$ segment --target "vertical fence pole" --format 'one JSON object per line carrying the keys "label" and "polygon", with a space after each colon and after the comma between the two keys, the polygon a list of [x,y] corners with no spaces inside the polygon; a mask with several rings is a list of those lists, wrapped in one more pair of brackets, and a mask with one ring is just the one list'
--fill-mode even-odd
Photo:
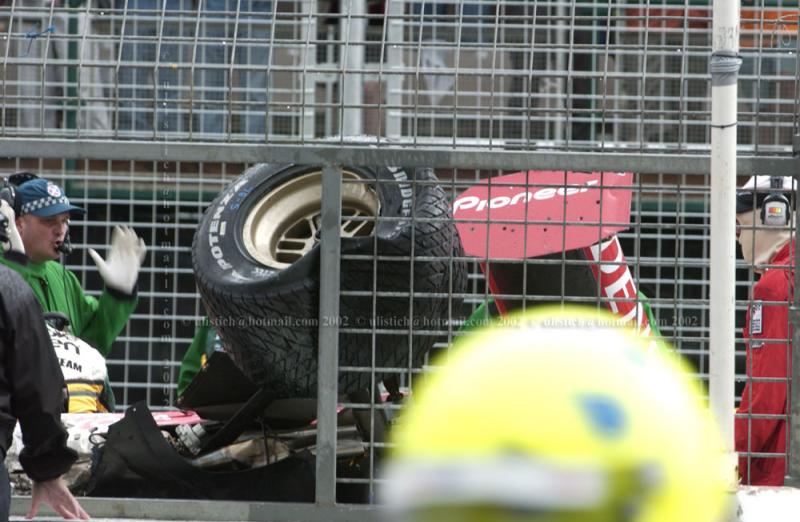
{"label": "vertical fence pole", "polygon": [[[789,312],[790,324],[792,329],[791,350],[791,368],[789,388],[789,407],[786,411],[789,415],[789,430],[787,471],[784,482],[785,486],[800,487],[800,386],[796,384],[800,382],[800,293],[795,289],[800,288],[800,253],[796,248],[793,254],[793,270],[794,284],[793,301]],[[796,160],[800,163],[800,134],[794,136],[793,152]],[[800,228],[800,213],[794,212],[795,224],[794,230],[795,236]],[[795,190],[795,210],[800,196],[800,185]],[[797,167],[796,172],[800,172],[800,166]]]}
{"label": "vertical fence pole", "polygon": [[386,113],[384,119],[386,127],[385,135],[389,138],[400,138],[402,126],[400,105],[402,101],[403,76],[396,72],[403,67],[403,34],[405,23],[403,17],[405,5],[402,0],[387,0],[386,4],[387,36],[386,50],[387,48],[387,68],[390,72],[386,78]]}
{"label": "vertical fence pole", "polygon": [[[317,56],[317,47],[316,43],[317,37],[317,2],[309,0],[301,2],[301,7],[303,15],[300,38],[303,43],[303,75],[300,84],[303,90],[301,115],[302,119],[302,139],[313,139],[315,135],[315,111],[316,83],[320,75],[309,71],[316,68]],[[270,56],[270,63],[274,64],[276,59]],[[277,29],[273,27],[273,34]],[[274,44],[274,38],[270,41]],[[275,52],[274,48],[271,52]]]}
{"label": "vertical fence pole", "polygon": [[336,485],[336,447],[338,387],[338,360],[340,272],[341,181],[342,177],[341,168],[328,166],[323,169],[322,184],[322,205],[321,214],[320,273],[318,373],[316,483],[316,503],[331,505],[335,503]]}
{"label": "vertical fence pole", "polygon": [[739,43],[739,0],[713,0],[713,30],[711,64],[712,93],[711,98],[711,175],[710,222],[711,226],[710,257],[710,376],[709,388],[711,410],[719,423],[726,446],[725,451],[729,460],[731,487],[736,485],[736,454],[734,450],[735,307],[735,215],[737,119],[737,77],[741,61],[738,55]]}
{"label": "vertical fence pole", "polygon": [[364,0],[342,0],[340,4],[341,8],[341,34],[340,39],[343,43],[340,50],[342,59],[341,95],[343,106],[341,126],[343,136],[356,136],[364,133],[363,120],[364,66],[366,31],[366,8]]}
{"label": "vertical fence pole", "polygon": [[[556,22],[553,30],[556,50],[554,60],[554,67],[557,74],[556,89],[556,93],[565,93],[568,86],[566,81],[567,76],[562,74],[567,72],[569,48],[567,43],[570,29],[568,25],[565,21],[567,16],[566,5],[560,1],[556,7]],[[568,143],[569,139],[565,133],[566,128],[565,123],[569,109],[567,107],[568,94],[567,97],[555,96],[551,102],[554,110],[551,114],[555,114],[552,139],[557,142]]]}

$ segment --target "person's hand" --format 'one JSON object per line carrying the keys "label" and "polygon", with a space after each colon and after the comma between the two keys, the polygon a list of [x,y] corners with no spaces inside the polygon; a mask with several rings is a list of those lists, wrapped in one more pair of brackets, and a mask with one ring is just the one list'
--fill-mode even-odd
{"label": "person's hand", "polygon": [[67,487],[63,479],[59,478],[41,482],[33,482],[32,491],[31,507],[25,518],[31,519],[37,515],[41,503],[44,502],[52,507],[54,511],[66,519],[74,520],[72,519],[90,520],[89,516],[74,497]]}
{"label": "person's hand", "polygon": [[146,253],[146,247],[142,239],[138,238],[133,229],[128,227],[115,227],[112,236],[111,246],[106,260],[102,259],[94,249],[89,249],[89,253],[94,261],[103,280],[107,286],[129,295],[133,293],[137,280],[140,267]]}
{"label": "person's hand", "polygon": [[6,218],[8,222],[7,229],[9,240],[9,246],[4,248],[5,251],[16,251],[25,255],[25,249],[16,225],[15,220],[16,217],[13,208],[4,200],[0,200],[0,211]]}

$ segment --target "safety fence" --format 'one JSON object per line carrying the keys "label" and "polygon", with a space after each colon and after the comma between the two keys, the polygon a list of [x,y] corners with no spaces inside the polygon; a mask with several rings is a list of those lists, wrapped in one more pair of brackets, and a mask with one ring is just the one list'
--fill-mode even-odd
{"label": "safety fence", "polygon": [[[30,0],[12,0],[3,4],[2,127],[3,136],[41,135],[155,140],[304,142],[333,135],[379,134],[411,143],[431,142],[460,147],[489,145],[529,149],[534,146],[570,150],[701,150],[708,145],[710,6],[700,3],[598,3],[442,1],[431,2],[350,0],[337,2],[246,0],[123,0],[58,4]],[[794,98],[797,16],[789,4],[777,1],[743,9],[742,16],[739,141],[742,149],[781,154],[791,141],[796,113]]]}
{"label": "safety fence", "polygon": [[[448,349],[478,307],[491,301],[490,314],[550,302],[575,302],[616,309],[642,304],[641,290],[652,310],[652,325],[691,361],[701,380],[709,377],[709,184],[711,7],[704,3],[512,1],[441,1],[115,0],[56,3],[10,0],[0,4],[1,165],[4,172],[29,170],[62,184],[72,201],[89,211],[70,226],[75,251],[63,260],[92,294],[103,284],[86,250],[104,251],[114,224],[131,224],[149,246],[139,283],[139,305],[107,361],[119,409],[143,400],[155,410],[174,407],[180,360],[207,314],[255,377],[277,380],[254,345],[339,346],[339,360],[321,360],[318,374],[281,370],[279,393],[321,397],[320,425],[330,427],[337,390],[355,392],[341,404],[365,415],[372,432],[399,409],[379,397],[410,389],[433,353]],[[798,109],[798,16],[787,1],[743,5],[739,86],[739,185],[753,174],[794,175]],[[319,433],[317,501],[374,499],[384,441],[364,436],[358,471],[336,477],[336,432]],[[274,287],[266,297],[244,299],[239,308],[220,305],[228,282],[214,283],[212,272],[222,259],[251,279],[279,272],[318,289],[294,302]],[[228,209],[225,194],[244,204],[229,250],[192,264],[204,239],[210,254],[214,212]],[[743,323],[756,275],[740,261],[737,282],[736,400],[746,381]],[[276,185],[267,174],[231,192],[230,182],[260,163],[301,165]],[[605,294],[600,266],[629,267],[623,290]],[[344,236],[340,253],[311,255],[321,275],[291,269],[321,241],[320,252],[328,252]],[[616,235],[625,263],[584,249]],[[343,226],[324,229],[318,209],[338,207],[346,218]],[[339,197],[313,189],[342,175]],[[522,210],[550,201],[563,205],[539,216]],[[379,234],[405,227],[404,244],[395,244]],[[257,206],[269,194],[287,201],[276,210]],[[284,226],[260,228],[260,220]],[[260,246],[264,234],[275,241]]]}

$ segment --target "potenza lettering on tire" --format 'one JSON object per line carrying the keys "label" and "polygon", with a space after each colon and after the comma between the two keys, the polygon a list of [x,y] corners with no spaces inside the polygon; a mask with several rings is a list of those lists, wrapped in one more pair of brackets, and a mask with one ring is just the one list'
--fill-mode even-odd
{"label": "potenza lettering on tire", "polygon": [[[227,221],[222,220],[223,211],[231,201],[238,190],[247,182],[244,178],[231,186],[216,206],[213,213],[208,229],[208,244],[212,256],[222,270],[228,270],[234,267],[224,259],[224,253],[222,249],[219,245],[219,237],[225,235],[227,230]],[[238,202],[237,206],[234,210],[238,209]]]}

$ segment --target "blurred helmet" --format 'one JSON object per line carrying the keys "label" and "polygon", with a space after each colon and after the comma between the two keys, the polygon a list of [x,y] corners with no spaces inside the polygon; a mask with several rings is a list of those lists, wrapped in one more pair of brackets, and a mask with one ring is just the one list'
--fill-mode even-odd
{"label": "blurred helmet", "polygon": [[703,388],[691,378],[688,366],[662,344],[652,345],[652,338],[640,338],[616,316],[585,307],[550,307],[505,319],[503,327],[492,327],[458,340],[441,367],[436,367],[415,386],[411,403],[392,430],[393,450],[386,469],[383,499],[392,514],[403,520],[481,520],[685,522],[718,521],[725,511],[727,486],[721,437],[703,403]]}

